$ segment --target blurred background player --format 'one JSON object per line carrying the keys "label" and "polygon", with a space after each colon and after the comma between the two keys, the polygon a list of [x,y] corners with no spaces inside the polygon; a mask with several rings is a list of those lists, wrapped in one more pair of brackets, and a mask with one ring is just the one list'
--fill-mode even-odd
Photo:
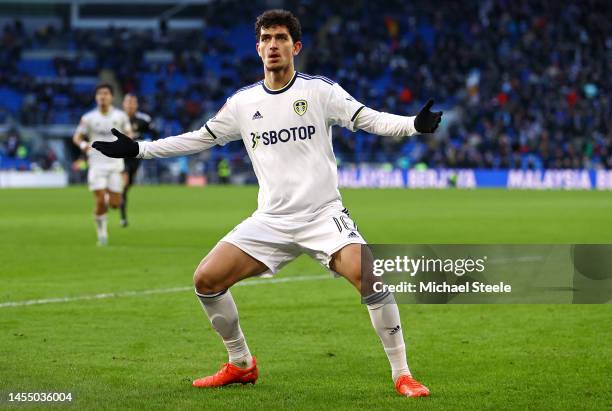
{"label": "blurred background player", "polygon": [[[138,98],[135,94],[128,93],[124,96],[123,103],[123,108],[129,119],[132,131],[132,138],[135,140],[141,140],[145,135],[149,135],[153,140],[157,139],[158,135],[152,124],[152,119],[150,115],[139,111]],[[123,228],[128,226],[127,210],[128,194],[128,190],[134,182],[140,163],[140,159],[132,158],[124,158],[125,166],[123,176],[124,186],[122,196],[122,202],[120,207],[121,217],[120,223]]]}
{"label": "blurred background player", "polygon": [[97,141],[111,141],[115,139],[109,131],[114,127],[122,130],[130,137],[132,133],[130,122],[127,115],[121,110],[112,106],[113,90],[110,84],[101,84],[95,87],[96,108],[83,115],[73,137],[73,142],[87,155],[88,163],[88,180],[89,190],[94,193],[95,203],[95,219],[98,243],[101,247],[108,244],[107,218],[108,207],[115,208],[120,207],[122,200],[121,195],[123,191],[123,179],[121,174],[124,168],[124,159],[115,159],[106,157],[96,150],[91,150],[91,144]]}

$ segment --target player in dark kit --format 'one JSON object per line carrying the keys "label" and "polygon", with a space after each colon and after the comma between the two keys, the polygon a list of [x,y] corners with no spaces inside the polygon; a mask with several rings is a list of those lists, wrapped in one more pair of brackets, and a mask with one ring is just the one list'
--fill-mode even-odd
{"label": "player in dark kit", "polygon": [[[138,99],[136,95],[129,93],[124,96],[123,105],[123,109],[128,116],[131,124],[134,140],[141,140],[146,133],[154,140],[158,138],[158,134],[152,123],[152,119],[148,114],[138,111]],[[125,166],[123,175],[124,181],[124,189],[122,195],[123,201],[120,209],[121,213],[121,218],[120,222],[122,227],[127,227],[128,223],[127,214],[127,197],[128,191],[133,183],[140,164],[140,159],[134,158],[124,158]]]}

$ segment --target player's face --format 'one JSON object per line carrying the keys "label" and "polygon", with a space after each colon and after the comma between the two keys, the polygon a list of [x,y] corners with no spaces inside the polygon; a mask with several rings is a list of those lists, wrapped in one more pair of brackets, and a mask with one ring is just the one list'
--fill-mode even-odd
{"label": "player's face", "polygon": [[134,96],[130,95],[126,95],[124,98],[123,103],[123,110],[131,117],[138,109],[138,99]]}
{"label": "player's face", "polygon": [[106,88],[101,88],[96,91],[96,93],[95,97],[97,105],[101,107],[109,107],[112,101],[112,93]]}
{"label": "player's face", "polygon": [[261,28],[260,37],[257,47],[257,51],[263,62],[265,69],[269,71],[281,71],[286,69],[293,64],[294,57],[298,54],[301,49],[302,45],[299,41],[294,43],[286,26],[273,26],[268,28]]}

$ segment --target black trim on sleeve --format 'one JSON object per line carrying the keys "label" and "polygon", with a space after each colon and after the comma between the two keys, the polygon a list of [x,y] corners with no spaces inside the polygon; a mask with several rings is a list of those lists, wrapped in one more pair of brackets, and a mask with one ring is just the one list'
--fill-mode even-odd
{"label": "black trim on sleeve", "polygon": [[211,131],[207,124],[205,124],[205,128],[213,138],[213,139],[217,139],[216,135]]}
{"label": "black trim on sleeve", "polygon": [[366,106],[361,106],[354,114],[351,118],[350,122],[354,122],[358,115],[365,107]]}

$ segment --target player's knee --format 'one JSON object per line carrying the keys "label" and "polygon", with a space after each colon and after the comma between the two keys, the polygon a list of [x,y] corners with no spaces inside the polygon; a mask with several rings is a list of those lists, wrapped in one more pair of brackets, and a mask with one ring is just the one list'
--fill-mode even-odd
{"label": "player's knee", "polygon": [[120,207],[122,199],[121,194],[113,193],[108,197],[108,203],[109,207],[114,209]]}
{"label": "player's knee", "polygon": [[221,282],[217,281],[213,273],[206,269],[206,266],[201,266],[196,269],[193,278],[194,286],[197,292],[201,294],[211,294],[216,293],[222,291],[227,288]]}

